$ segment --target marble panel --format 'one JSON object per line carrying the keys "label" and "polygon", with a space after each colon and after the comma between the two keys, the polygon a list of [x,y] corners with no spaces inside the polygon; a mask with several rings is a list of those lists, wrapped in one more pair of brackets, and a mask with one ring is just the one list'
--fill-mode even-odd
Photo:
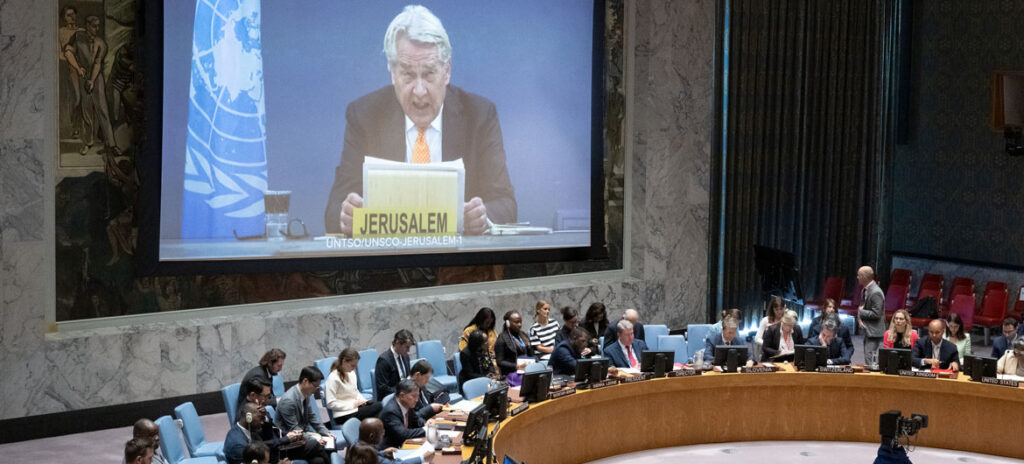
{"label": "marble panel", "polygon": [[55,3],[26,0],[0,0],[0,89],[0,134],[35,139],[47,136],[47,120],[56,116],[51,114],[50,101],[54,81],[47,70],[53,69],[57,58],[55,41],[51,53],[49,35],[55,33],[56,25],[50,20],[56,18]]}
{"label": "marble panel", "polygon": [[45,209],[43,202],[44,174],[42,159],[42,139],[0,139],[0,233],[4,242],[21,241],[38,241],[43,239],[43,213]]}

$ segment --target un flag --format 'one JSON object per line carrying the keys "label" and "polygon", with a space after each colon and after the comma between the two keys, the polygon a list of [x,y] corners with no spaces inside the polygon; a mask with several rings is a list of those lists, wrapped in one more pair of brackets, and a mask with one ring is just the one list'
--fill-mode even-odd
{"label": "un flag", "polygon": [[197,0],[194,27],[183,197],[182,238],[215,238],[232,237],[234,230],[240,235],[262,234],[264,229],[264,211],[263,194],[267,189],[267,169],[265,143],[266,126],[260,33],[260,0],[223,0],[216,2]]}

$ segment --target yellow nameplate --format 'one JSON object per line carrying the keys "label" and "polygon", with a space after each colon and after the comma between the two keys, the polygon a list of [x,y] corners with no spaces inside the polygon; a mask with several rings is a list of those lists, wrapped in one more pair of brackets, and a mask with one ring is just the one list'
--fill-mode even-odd
{"label": "yellow nameplate", "polygon": [[456,235],[457,229],[457,218],[455,209],[391,208],[355,208],[353,212],[353,238],[386,237],[439,236],[447,235],[452,236]]}

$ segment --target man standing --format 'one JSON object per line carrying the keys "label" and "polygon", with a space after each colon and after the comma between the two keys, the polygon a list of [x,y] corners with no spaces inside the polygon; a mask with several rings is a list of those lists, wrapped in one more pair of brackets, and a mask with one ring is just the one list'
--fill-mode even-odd
{"label": "man standing", "polygon": [[877,353],[886,329],[884,307],[885,295],[874,279],[874,272],[871,267],[865,266],[858,269],[857,276],[858,283],[863,287],[862,304],[859,308],[857,316],[859,325],[865,332],[864,349],[865,365],[877,367]]}
{"label": "man standing", "polygon": [[325,214],[326,232],[351,235],[353,209],[363,207],[362,165],[367,155],[408,163],[434,163],[462,159],[465,166],[464,234],[480,234],[488,228],[488,222],[507,223],[516,221],[517,207],[508,171],[499,122],[494,104],[486,99],[449,84],[451,75],[451,43],[441,21],[424,6],[410,5],[394,18],[385,33],[384,48],[392,84],[362,97],[351,103],[346,110],[346,127],[341,161],[336,171]]}
{"label": "man standing", "polygon": [[103,153],[114,157],[120,154],[115,142],[109,115],[109,108],[105,93],[106,85],[103,72],[103,65],[107,52],[107,46],[102,37],[100,18],[96,16],[89,16],[86,20],[86,27],[84,31],[76,32],[65,47],[65,54],[71,53],[83,73],[80,77],[81,92],[82,98],[81,103],[83,122],[82,138],[84,144],[79,153],[85,156],[90,150],[97,132],[102,133],[102,141],[106,147]]}
{"label": "man standing", "polygon": [[952,369],[953,373],[959,371],[959,354],[955,344],[942,338],[945,331],[945,324],[943,320],[937,319],[929,323],[928,329],[929,337],[918,339],[913,348],[911,355],[912,362],[915,367],[923,368]]}
{"label": "man standing", "polygon": [[377,391],[377,400],[381,401],[389,394],[393,393],[398,382],[408,377],[410,370],[410,360],[408,354],[414,340],[413,334],[408,329],[402,329],[395,334],[391,348],[380,355],[377,361],[374,374]]}

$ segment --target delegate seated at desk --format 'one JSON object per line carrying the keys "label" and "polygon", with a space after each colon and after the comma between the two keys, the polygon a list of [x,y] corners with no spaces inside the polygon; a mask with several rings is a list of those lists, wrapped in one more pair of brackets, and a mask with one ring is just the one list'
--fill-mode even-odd
{"label": "delegate seated at desk", "polygon": [[[709,364],[714,360],[715,347],[720,345],[739,346],[746,346],[746,342],[742,338],[737,336],[738,330],[738,321],[730,317],[728,317],[722,321],[722,333],[714,335],[706,340],[706,343],[704,355],[705,363]],[[745,365],[749,367],[754,365],[752,354],[750,350],[747,350],[747,360]]]}
{"label": "delegate seated at desk", "polygon": [[620,368],[629,368],[640,369],[640,353],[649,349],[643,340],[635,338],[633,325],[628,319],[623,319],[618,322],[616,326],[618,330],[618,339],[613,343],[605,348],[605,356],[610,359],[611,364],[615,367]]}
{"label": "delegate seated at desk", "polygon": [[827,365],[846,365],[850,363],[854,349],[852,345],[847,345],[841,338],[836,336],[837,330],[841,327],[838,318],[830,318],[825,319],[819,326],[819,332],[817,336],[807,341],[807,345],[827,347],[828,351]]}
{"label": "delegate seated at desk", "polygon": [[928,337],[919,339],[912,349],[911,356],[913,367],[928,368],[951,369],[955,372],[959,371],[959,356],[956,346],[942,337],[945,331],[945,323],[941,320],[937,319],[928,324]]}
{"label": "delegate seated at desk", "polygon": [[805,343],[800,327],[796,324],[797,318],[796,312],[792,310],[785,310],[781,319],[781,323],[769,326],[765,330],[763,337],[762,353],[761,362],[776,361],[780,362],[793,360],[796,345]]}
{"label": "delegate seated at desk", "polygon": [[590,351],[588,347],[589,339],[588,334],[583,328],[575,327],[570,333],[570,338],[562,341],[557,345],[551,357],[549,363],[554,375],[575,375],[576,361],[589,355]]}
{"label": "delegate seated at desk", "polygon": [[1004,355],[997,360],[997,374],[1004,374],[1024,377],[1024,338],[1017,338],[1014,343],[1012,350],[1006,351]]}
{"label": "delegate seated at desk", "polygon": [[517,206],[507,167],[500,126],[494,104],[486,99],[449,84],[451,75],[451,43],[441,21],[423,6],[407,6],[390,24],[385,34],[384,47],[392,84],[353,101],[346,110],[346,125],[341,162],[336,171],[325,213],[326,232],[351,235],[353,209],[363,207],[362,166],[366,155],[413,163],[433,163],[462,159],[465,166],[464,234],[481,234],[488,228],[488,220],[494,223],[511,223],[517,220]]}
{"label": "delegate seated at desk", "polygon": [[419,389],[413,380],[405,379],[398,383],[394,397],[383,406],[380,419],[384,424],[384,438],[380,446],[381,449],[392,447],[401,447],[406,440],[425,436],[425,426],[430,424],[432,420],[425,420],[419,416],[415,408],[419,398]]}

